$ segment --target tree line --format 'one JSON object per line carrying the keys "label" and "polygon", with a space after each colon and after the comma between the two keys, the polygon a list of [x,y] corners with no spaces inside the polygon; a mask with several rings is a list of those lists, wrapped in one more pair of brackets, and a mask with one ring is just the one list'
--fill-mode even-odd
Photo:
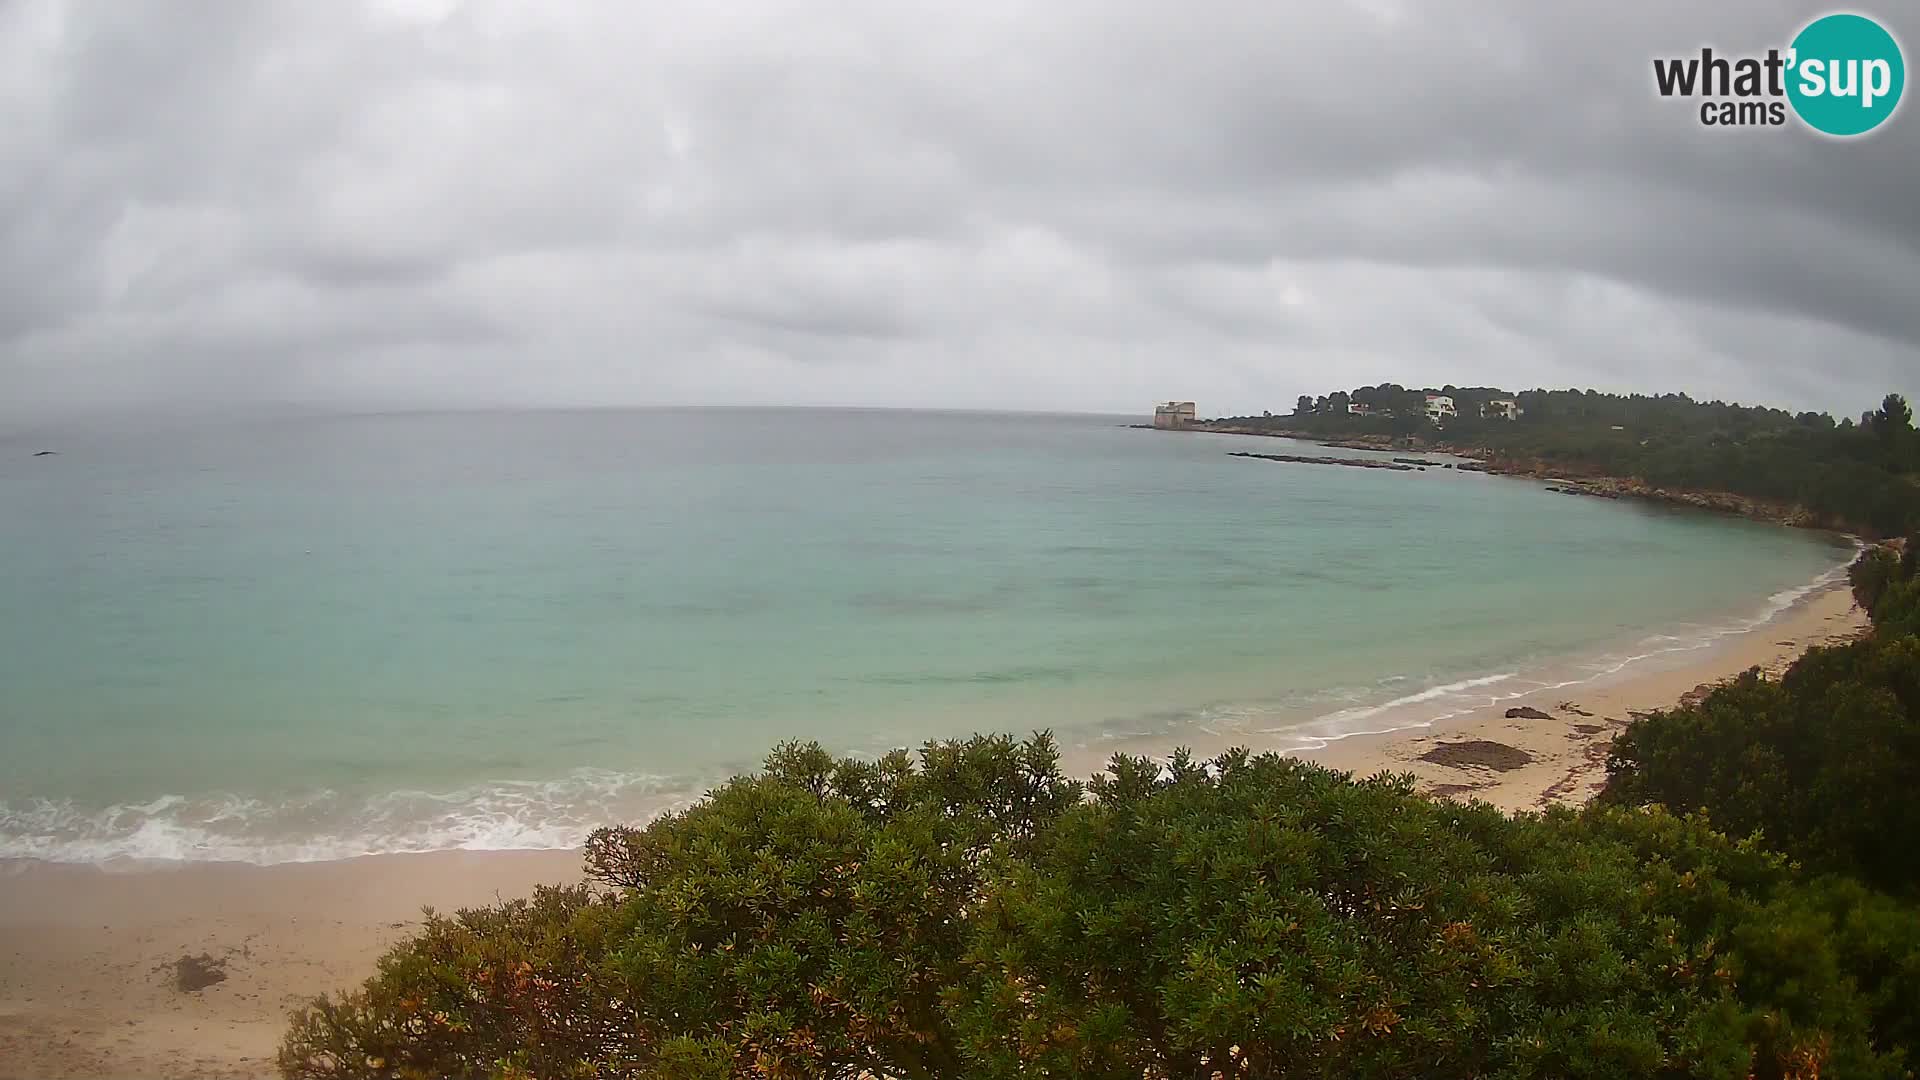
{"label": "tree line", "polygon": [[[1920,441],[1907,400],[1895,393],[1857,419],[1693,399],[1685,394],[1617,395],[1585,390],[1531,390],[1513,394],[1496,388],[1450,386],[1424,391],[1388,383],[1315,397],[1301,396],[1292,415],[1229,418],[1218,423],[1329,436],[1387,435],[1488,456],[1536,460],[1556,467],[1638,479],[1661,488],[1724,492],[1802,507],[1824,524],[1876,536],[1898,536],[1920,528]],[[1459,414],[1436,427],[1423,415],[1426,392],[1452,396]],[[1499,399],[1516,400],[1522,412],[1516,420],[1480,416],[1482,403]],[[1367,405],[1369,413],[1348,412],[1349,404]]]}
{"label": "tree line", "polygon": [[1920,815],[1920,578],[1913,543],[1864,555],[1852,581],[1876,628],[1863,642],[1811,651],[1777,682],[1750,673],[1689,706],[1639,718],[1614,745],[1605,795],[1586,808],[1515,816],[1422,796],[1408,776],[1354,777],[1287,757],[1236,750],[1209,761],[1121,757],[1087,782],[1064,775],[1050,737],[980,736],[862,762],[793,743],[683,812],[594,833],[585,854],[589,883],[430,920],[385,956],[362,990],[313,1002],[296,1014],[278,1060],[287,1078],[1099,1077],[1121,1078],[1912,1078],[1920,1045],[1920,871],[1907,849]]}

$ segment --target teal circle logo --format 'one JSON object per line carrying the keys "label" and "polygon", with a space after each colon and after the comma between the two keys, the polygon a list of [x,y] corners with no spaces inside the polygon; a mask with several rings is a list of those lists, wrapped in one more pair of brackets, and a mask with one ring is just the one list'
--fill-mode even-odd
{"label": "teal circle logo", "polygon": [[1855,136],[1873,130],[1893,114],[1903,94],[1905,75],[1902,52],[1893,36],[1874,20],[1855,14],[1843,13],[1824,16],[1806,25],[1791,42],[1787,94],[1794,110],[1808,126],[1832,136]]}

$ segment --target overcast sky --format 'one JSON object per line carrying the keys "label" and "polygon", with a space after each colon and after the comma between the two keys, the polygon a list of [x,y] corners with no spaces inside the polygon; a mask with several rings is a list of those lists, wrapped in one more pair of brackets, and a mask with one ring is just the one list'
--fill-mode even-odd
{"label": "overcast sky", "polygon": [[[0,419],[133,409],[641,404],[843,404],[1142,412],[1164,397],[1194,398],[1205,415],[1288,408],[1297,394],[1383,381],[1663,390],[1857,414],[1890,389],[1920,392],[1920,116],[1913,101],[1871,137],[1828,141],[1799,127],[1707,130],[1692,106],[1653,95],[1653,56],[1781,46],[1826,4],[1619,2],[943,0],[688,3],[486,0],[0,0]],[[1905,3],[1868,8],[1915,49],[1920,20]]]}

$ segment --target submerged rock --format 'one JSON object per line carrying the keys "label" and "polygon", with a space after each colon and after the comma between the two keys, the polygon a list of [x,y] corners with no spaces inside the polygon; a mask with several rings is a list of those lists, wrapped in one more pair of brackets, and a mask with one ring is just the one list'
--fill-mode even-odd
{"label": "submerged rock", "polygon": [[1288,463],[1297,463],[1341,466],[1390,470],[1395,471],[1415,471],[1414,466],[1374,460],[1290,455],[1259,454],[1244,452],[1230,452],[1228,456],[1257,459]]}

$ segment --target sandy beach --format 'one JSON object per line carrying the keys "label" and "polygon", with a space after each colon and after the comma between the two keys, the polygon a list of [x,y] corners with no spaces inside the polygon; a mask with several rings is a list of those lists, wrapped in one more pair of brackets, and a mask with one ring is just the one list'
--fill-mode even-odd
{"label": "sandy beach", "polygon": [[[449,910],[525,893],[538,883],[578,880],[578,857],[572,852],[451,852],[264,867],[218,864],[116,872],[96,868],[19,863],[0,867],[0,1079],[268,1077],[287,1008],[319,992],[351,987],[369,975],[383,948],[417,924],[422,906]],[[1585,801],[1601,786],[1607,743],[1635,712],[1668,707],[1702,686],[1756,666],[1778,672],[1807,647],[1856,636],[1867,623],[1843,586],[1819,591],[1765,625],[1645,671],[1628,670],[1611,680],[1509,700],[1429,728],[1345,739],[1304,756],[1363,775],[1388,770],[1416,773],[1427,791],[1448,797],[1483,799],[1511,812]],[[222,978],[194,989],[206,963]]]}
{"label": "sandy beach", "polygon": [[[350,988],[369,976],[381,951],[419,922],[423,905],[447,911],[526,893],[539,883],[579,880],[579,860],[574,852],[448,852],[262,867],[239,864],[210,864],[117,873],[88,867],[17,863],[0,867],[0,1080],[235,1078],[269,1077],[287,1009],[321,991]],[[182,990],[180,960],[205,956],[225,977],[197,990]]]}
{"label": "sandy beach", "polygon": [[1579,805],[1591,798],[1604,783],[1606,753],[1614,735],[1637,713],[1670,707],[1719,681],[1755,667],[1777,675],[1810,646],[1848,641],[1866,630],[1869,623],[1844,584],[1837,583],[1809,595],[1771,621],[1666,664],[1627,670],[1614,679],[1512,698],[1437,725],[1374,736],[1357,736],[1302,755],[1327,765],[1365,776],[1382,770],[1415,773],[1427,793],[1455,798],[1484,800],[1508,812],[1538,810],[1554,804]]}

